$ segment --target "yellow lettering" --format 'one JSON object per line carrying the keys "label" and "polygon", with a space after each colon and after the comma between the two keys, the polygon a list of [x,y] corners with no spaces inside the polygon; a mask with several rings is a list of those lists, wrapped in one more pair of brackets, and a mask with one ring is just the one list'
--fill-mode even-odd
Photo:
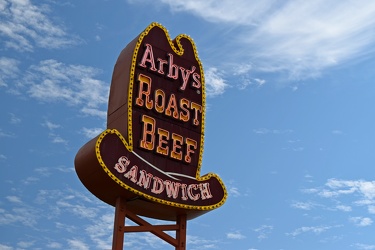
{"label": "yellow lettering", "polygon": [[[154,101],[150,100],[151,86],[151,78],[145,75],[141,74],[140,73],[138,77],[139,85],[138,97],[137,97],[135,102],[137,105],[142,107],[144,105],[147,107],[145,108],[152,109],[153,107],[153,102]],[[144,101],[143,97],[144,95],[145,99]],[[146,88],[146,90],[143,89]]]}
{"label": "yellow lettering", "polygon": [[173,141],[171,155],[170,154],[171,158],[173,158],[178,160],[182,160],[182,153],[181,148],[183,141],[183,137],[180,135],[173,133],[172,134],[172,139]]}
{"label": "yellow lettering", "polygon": [[159,128],[158,129],[158,136],[159,140],[158,141],[158,145],[156,149],[156,152],[163,155],[168,155],[169,151],[168,143],[169,137],[169,132],[166,130]]}
{"label": "yellow lettering", "polygon": [[[168,116],[172,116],[176,119],[178,119],[179,114],[178,111],[176,98],[174,94],[171,94],[170,97],[167,108],[165,111],[165,114]],[[173,114],[171,110],[171,109],[173,109]]]}
{"label": "yellow lettering", "polygon": [[140,147],[148,150],[152,150],[154,149],[155,133],[155,123],[156,123],[155,119],[145,115],[142,116],[143,128],[143,132],[142,139],[140,142]]}

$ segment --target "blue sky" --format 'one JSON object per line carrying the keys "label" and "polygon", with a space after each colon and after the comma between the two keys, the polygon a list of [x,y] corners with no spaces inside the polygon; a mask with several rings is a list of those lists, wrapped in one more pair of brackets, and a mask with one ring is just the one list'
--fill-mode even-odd
{"label": "blue sky", "polygon": [[[201,173],[213,172],[220,175],[227,187],[229,195],[226,203],[218,209],[188,222],[187,249],[304,250],[329,249],[368,250],[375,249],[374,231],[375,227],[375,120],[374,116],[375,72],[375,3],[371,1],[319,1],[267,1],[225,0],[208,1],[152,0],[104,1],[0,0],[0,100],[2,109],[0,126],[0,249],[110,249],[112,233],[114,209],[95,198],[80,182],[74,170],[74,157],[80,147],[105,129],[108,92],[115,61],[123,48],[152,22],[159,22],[169,30],[172,38],[182,33],[190,35],[194,39],[205,71],[207,96],[205,148]],[[125,249],[174,249],[157,238],[147,233],[125,234]]]}

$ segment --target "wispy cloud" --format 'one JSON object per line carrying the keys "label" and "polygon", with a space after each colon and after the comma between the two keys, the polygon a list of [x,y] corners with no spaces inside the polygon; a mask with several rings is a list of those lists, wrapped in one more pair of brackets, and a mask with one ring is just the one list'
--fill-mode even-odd
{"label": "wispy cloud", "polygon": [[350,216],[349,221],[355,224],[356,226],[361,227],[370,226],[373,222],[373,220],[371,218],[367,217],[351,217]]}
{"label": "wispy cloud", "polygon": [[107,84],[94,78],[100,70],[91,67],[80,65],[67,65],[61,62],[54,60],[46,60],[30,67],[28,78],[30,86],[29,92],[32,97],[48,102],[53,101],[64,101],[71,105],[83,103],[89,108],[94,108],[107,102],[108,92],[109,88]]}
{"label": "wispy cloud", "polygon": [[47,5],[36,5],[27,0],[22,1],[10,0],[0,1],[0,16],[2,20],[0,27],[0,35],[3,39],[1,40],[4,47],[14,49],[18,51],[33,51],[35,47],[46,48],[59,48],[81,43],[81,39],[66,32],[64,27],[60,24],[56,24],[50,19],[51,11]]}
{"label": "wispy cloud", "polygon": [[46,245],[47,248],[56,249],[60,249],[62,248],[62,244],[58,242],[51,242]]}
{"label": "wispy cloud", "polygon": [[255,25],[261,17],[265,15],[273,6],[274,0],[262,1],[255,1],[252,5],[245,1],[237,1],[235,5],[233,5],[233,2],[229,0],[211,1],[202,1],[196,0],[190,1],[176,0],[178,1],[170,0],[162,0],[160,1],[169,5],[173,11],[187,11],[193,13],[198,16],[210,22],[220,22],[236,24],[243,25]]}
{"label": "wispy cloud", "polygon": [[206,91],[208,97],[212,97],[220,95],[224,93],[225,91],[229,86],[226,82],[219,70],[216,68],[208,68],[205,73],[205,77]]}
{"label": "wispy cloud", "polygon": [[5,250],[13,250],[13,247],[2,244],[0,244],[0,249]]}
{"label": "wispy cloud", "polygon": [[3,137],[11,137],[9,138],[15,137],[15,135],[9,132],[6,132],[2,131],[1,127],[0,130],[0,138]]}
{"label": "wispy cloud", "polygon": [[218,248],[219,244],[220,244],[220,240],[211,239],[203,238],[202,237],[189,234],[186,237],[187,244],[192,250],[209,249],[214,249]]}
{"label": "wispy cloud", "polygon": [[372,245],[360,243],[355,243],[357,244],[352,245],[358,249],[363,250],[371,250],[375,249],[375,245]]}
{"label": "wispy cloud", "polygon": [[6,198],[9,202],[18,203],[22,203],[21,199],[19,197],[15,196],[7,196]]}
{"label": "wispy cloud", "polygon": [[22,119],[18,117],[13,113],[10,113],[10,123],[13,124],[17,124],[21,123]]}
{"label": "wispy cloud", "polygon": [[240,90],[244,90],[250,86],[261,87],[266,83],[266,80],[258,78],[255,78],[251,76],[251,71],[253,67],[251,64],[241,64],[239,65],[235,65],[231,71],[233,75],[239,78],[237,85],[237,86]]}
{"label": "wispy cloud", "polygon": [[105,130],[102,128],[88,128],[84,127],[83,129],[82,127],[82,132],[87,138],[91,139],[97,136]]}
{"label": "wispy cloud", "polygon": [[34,245],[34,241],[21,241],[17,243],[17,246],[21,248],[21,249],[25,249],[29,248]]}
{"label": "wispy cloud", "polygon": [[69,142],[65,139],[64,139],[58,135],[51,133],[49,135],[50,139],[51,137],[51,142],[55,144],[60,144],[67,145],[68,143]]}
{"label": "wispy cloud", "polygon": [[346,212],[350,212],[352,211],[352,207],[347,205],[337,205],[336,208],[338,210]]}
{"label": "wispy cloud", "polygon": [[79,239],[73,238],[75,239],[68,239],[67,242],[68,240],[68,244],[70,248],[70,249],[83,250],[89,250],[89,248],[85,242]]}
{"label": "wispy cloud", "polygon": [[53,130],[61,127],[61,125],[53,123],[53,122],[46,120],[43,124],[42,122],[42,126],[46,127],[50,130]]}
{"label": "wispy cloud", "polygon": [[260,128],[256,128],[258,129],[253,129],[253,132],[256,134],[262,135],[271,134],[286,134],[295,132],[291,129],[276,129]]}
{"label": "wispy cloud", "polygon": [[[90,66],[66,64],[51,59],[42,61],[35,65],[30,66],[26,73],[20,73],[17,75],[18,83],[8,87],[9,92],[20,94],[20,93],[27,94],[31,97],[46,103],[57,102],[62,102],[70,106],[80,106],[83,114],[90,116],[98,116],[104,119],[106,116],[106,111],[100,110],[107,105],[109,89],[109,84],[97,79],[97,75],[102,71]],[[52,130],[59,126],[47,120],[43,125]]]}
{"label": "wispy cloud", "polygon": [[272,231],[273,231],[274,227],[271,225],[261,225],[261,226],[253,230],[255,232],[259,235],[256,237],[260,240],[262,240],[268,238]]}
{"label": "wispy cloud", "polygon": [[310,210],[317,206],[318,205],[312,202],[296,202],[298,201],[294,202],[290,205],[294,208],[305,210]]}
{"label": "wispy cloud", "polygon": [[281,2],[273,0],[259,1],[254,1],[250,4],[245,0],[236,1],[235,6],[231,0],[206,1],[159,0],[168,5],[173,12],[188,12],[208,21],[227,25],[229,35],[234,43],[221,46],[232,46],[225,51],[234,51],[232,59],[226,58],[227,61],[236,62],[240,57],[242,62],[248,60],[248,64],[252,63],[253,70],[272,72],[288,72],[289,77],[295,79],[317,76],[322,71],[329,67],[352,61],[373,52],[375,37],[373,32],[375,25],[375,3],[371,3],[365,0],[351,1],[320,0],[316,1],[290,0]]}
{"label": "wispy cloud", "polygon": [[290,233],[285,234],[289,236],[295,237],[301,234],[305,233],[309,233],[320,234],[324,232],[333,228],[339,227],[341,226],[305,226],[298,228]]}
{"label": "wispy cloud", "polygon": [[246,236],[245,236],[241,233],[238,231],[233,231],[235,232],[230,232],[226,234],[227,238],[229,239],[240,240],[246,238]]}
{"label": "wispy cloud", "polygon": [[[24,72],[17,69],[11,70],[18,65],[17,61],[6,58],[0,58],[0,66],[5,65],[3,68],[0,67],[0,77],[0,87],[5,87],[9,93],[17,95],[27,95],[45,103],[62,102],[70,106],[80,106],[80,111],[87,116],[96,116],[104,119],[106,116],[106,111],[102,110],[107,105],[109,90],[109,84],[98,79],[98,75],[103,71],[99,69],[84,65],[68,64],[52,59],[40,61],[38,64],[32,65]],[[50,129],[54,129],[53,125],[46,121],[43,125]],[[12,78],[12,84],[7,84],[6,80]]]}
{"label": "wispy cloud", "polygon": [[230,196],[237,197],[241,196],[241,193],[237,187],[229,187],[228,192]]}
{"label": "wispy cloud", "polygon": [[357,193],[363,197],[361,198],[372,200],[375,198],[375,181],[355,180],[345,180],[333,179],[329,179],[326,184],[327,189],[326,187],[318,194],[324,197],[332,197],[349,194]]}
{"label": "wispy cloud", "polygon": [[79,217],[84,218],[94,218],[97,216],[98,210],[98,209],[93,207],[89,207],[84,204],[80,204],[76,202],[68,202],[70,201],[66,199],[62,199],[58,201],[57,200],[56,204],[59,208],[60,209],[66,211],[66,212],[70,212],[74,214]]}
{"label": "wispy cloud", "polygon": [[32,227],[36,225],[39,217],[40,217],[40,212],[37,208],[27,207],[26,206],[21,204],[21,206],[17,203],[15,207],[10,210],[8,210],[0,209],[0,225],[22,224],[23,226]]}
{"label": "wispy cloud", "polygon": [[112,213],[108,213],[100,216],[94,220],[92,224],[88,226],[85,230],[90,237],[92,241],[96,244],[97,248],[102,249],[111,249],[111,245],[113,225],[114,216]]}
{"label": "wispy cloud", "polygon": [[16,60],[11,58],[4,57],[0,57],[0,87],[4,87],[8,86],[7,80],[8,81],[10,79],[16,78],[15,77],[19,71],[18,64],[20,63]]}
{"label": "wispy cloud", "polygon": [[[367,208],[367,212],[371,215],[375,214],[375,181],[357,180],[343,180],[331,178],[333,179],[328,179],[324,186],[307,189],[303,189],[302,192],[306,194],[313,195],[318,199],[320,203],[326,205],[320,205],[316,202],[296,202],[292,204],[292,207],[298,208],[306,210],[310,210],[313,208],[319,208],[331,211],[338,211],[352,214],[351,213],[358,211],[358,207],[362,208]],[[350,216],[349,221],[355,225],[361,227],[372,225],[373,221],[371,217],[363,216]],[[359,210],[363,212],[363,209]]]}
{"label": "wispy cloud", "polygon": [[67,145],[68,143],[68,141],[64,139],[59,135],[55,134],[53,131],[61,127],[61,125],[53,123],[53,122],[46,120],[43,124],[42,122],[42,126],[47,128],[50,132],[49,133],[49,138],[50,138],[52,143],[56,144],[60,144]]}

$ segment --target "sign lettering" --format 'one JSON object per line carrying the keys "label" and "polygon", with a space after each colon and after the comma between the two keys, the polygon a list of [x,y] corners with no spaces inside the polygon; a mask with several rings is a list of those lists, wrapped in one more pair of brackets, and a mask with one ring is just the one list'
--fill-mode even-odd
{"label": "sign lettering", "polygon": [[114,206],[117,198],[121,196],[132,202],[127,202],[127,207],[138,214],[159,219],[175,219],[178,213],[186,213],[188,218],[193,218],[220,206],[225,202],[227,195],[224,184],[216,174],[210,173],[200,177],[203,152],[205,115],[205,89],[203,69],[193,41],[187,35],[179,35],[172,41],[165,28],[159,24],[153,23],[126,47],[121,53],[114,68],[109,98],[107,124],[107,130],[83,146],[77,154],[75,162],[77,174],[86,187],[99,198]]}

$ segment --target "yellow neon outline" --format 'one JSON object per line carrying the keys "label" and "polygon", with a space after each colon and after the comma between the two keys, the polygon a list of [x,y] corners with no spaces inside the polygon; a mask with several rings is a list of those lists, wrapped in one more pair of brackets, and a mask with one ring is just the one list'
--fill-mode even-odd
{"label": "yellow neon outline", "polygon": [[196,180],[201,181],[207,180],[211,178],[216,178],[219,182],[223,189],[224,193],[223,197],[221,201],[215,204],[207,206],[197,206],[184,204],[165,200],[161,199],[155,197],[144,193],[127,185],[122,181],[115,176],[111,172],[105,164],[101,157],[100,149],[100,145],[104,137],[108,134],[116,134],[120,139],[126,148],[130,151],[131,148],[119,131],[115,129],[108,129],[100,134],[96,142],[95,149],[96,156],[98,161],[103,169],[108,175],[112,179],[118,184],[122,187],[131,192],[137,195],[144,197],[149,200],[165,205],[172,206],[180,208],[198,210],[212,210],[221,206],[224,204],[227,197],[226,189],[220,177],[214,173],[210,173]]}
{"label": "yellow neon outline", "polygon": [[[203,176],[200,176],[200,171],[202,163],[204,140],[205,117],[206,107],[205,80],[203,68],[197,52],[196,45],[190,36],[183,34],[178,35],[175,39],[178,48],[176,48],[166,28],[159,24],[160,23],[152,22],[139,36],[133,52],[129,78],[128,99],[127,106],[128,104],[128,138],[129,142],[127,142],[120,132],[115,129],[107,129],[99,136],[96,142],[96,156],[98,161],[103,169],[108,175],[112,179],[121,186],[126,189],[137,195],[144,197],[149,200],[165,205],[187,209],[202,210],[211,210],[219,207],[224,204],[227,198],[227,192],[223,182],[217,174],[209,173]],[[188,39],[192,45],[196,61],[198,62],[201,74],[202,102],[202,119],[200,151],[199,154],[198,165],[196,173],[196,181],[204,181],[215,177],[219,182],[223,189],[224,194],[222,200],[215,204],[207,206],[201,206],[189,205],[165,200],[146,194],[127,185],[115,176],[110,171],[101,158],[100,153],[100,144],[106,134],[116,134],[120,139],[129,152],[133,151],[132,117],[132,111],[133,107],[132,102],[135,69],[137,62],[137,57],[139,49],[142,44],[144,38],[150,31],[153,27],[157,27],[163,30],[172,49],[179,56],[183,55],[184,51],[180,41],[183,38]]]}
{"label": "yellow neon outline", "polygon": [[[149,33],[152,28],[157,27],[163,30],[169,42],[170,46],[177,55],[182,56],[184,52],[183,48],[180,41],[183,38],[188,39],[192,45],[194,51],[194,55],[197,62],[198,62],[201,74],[202,100],[202,118],[200,151],[199,154],[198,165],[196,173],[196,179],[202,178],[200,176],[200,172],[202,161],[204,141],[205,116],[206,108],[205,80],[204,75],[203,68],[197,52],[196,46],[193,40],[190,36],[183,34],[178,35],[175,39],[177,45],[177,49],[175,46],[166,28],[159,23],[153,22],[140,34],[133,53],[130,74],[129,84],[128,97],[132,97],[134,80],[135,68],[137,63],[136,61],[139,49],[142,43],[144,37]],[[129,146],[133,151],[132,128],[132,98],[128,98],[128,134]]]}

